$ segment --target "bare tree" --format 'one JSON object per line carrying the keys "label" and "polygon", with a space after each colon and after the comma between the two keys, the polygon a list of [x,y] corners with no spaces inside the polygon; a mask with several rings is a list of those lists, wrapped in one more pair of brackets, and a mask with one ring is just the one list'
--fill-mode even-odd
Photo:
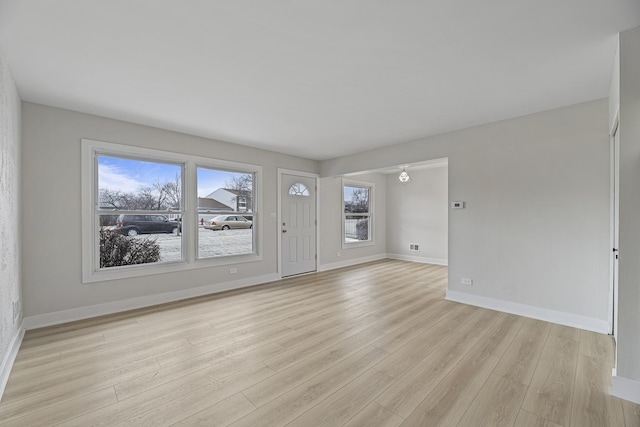
{"label": "bare tree", "polygon": [[361,213],[369,211],[369,190],[366,188],[357,188],[353,191],[349,205],[349,213]]}
{"label": "bare tree", "polygon": [[250,174],[235,174],[231,176],[230,181],[225,181],[226,188],[241,191],[251,192],[253,184],[253,176]]}
{"label": "bare tree", "polygon": [[164,189],[167,197],[167,200],[170,206],[168,207],[175,209],[180,209],[181,205],[181,179],[179,174],[176,174],[174,180],[170,182],[166,182],[164,185]]}
{"label": "bare tree", "polygon": [[155,210],[157,202],[157,198],[153,186],[140,186],[138,189],[136,194],[137,198],[137,204],[136,209],[143,210]]}
{"label": "bare tree", "polygon": [[100,189],[99,194],[99,204],[101,208],[106,208],[121,209],[122,203],[122,194],[120,191],[107,189]]}
{"label": "bare tree", "polygon": [[166,182],[162,183],[158,180],[152,184],[151,189],[152,187],[152,193],[155,199],[154,201],[155,209],[158,210],[163,210],[168,208],[167,203],[168,195],[166,189]]}
{"label": "bare tree", "polygon": [[145,186],[140,186],[137,193],[139,209],[150,210],[167,210],[179,206],[180,189],[179,182],[176,188],[174,182],[166,182],[162,183],[159,180],[152,184]]}
{"label": "bare tree", "polygon": [[111,208],[115,210],[160,210],[179,209],[181,206],[181,192],[182,190],[180,176],[176,175],[174,181],[156,182],[150,185],[141,186],[134,192],[123,192],[118,190],[104,189],[99,189],[99,202],[101,208]]}
{"label": "bare tree", "polygon": [[138,207],[140,202],[139,201],[139,196],[132,192],[126,193],[120,193],[120,209],[124,209],[129,210],[139,209]]}
{"label": "bare tree", "polygon": [[[99,204],[101,209],[125,210],[136,209],[138,203],[137,198],[134,193],[127,193],[116,190],[104,189],[100,189],[99,194]],[[101,214],[99,218],[100,224],[102,226],[111,226],[116,224],[118,215]]]}
{"label": "bare tree", "polygon": [[117,190],[105,189],[99,189],[99,203],[102,208],[107,208],[127,210],[139,209],[139,196],[131,192],[128,193]]}

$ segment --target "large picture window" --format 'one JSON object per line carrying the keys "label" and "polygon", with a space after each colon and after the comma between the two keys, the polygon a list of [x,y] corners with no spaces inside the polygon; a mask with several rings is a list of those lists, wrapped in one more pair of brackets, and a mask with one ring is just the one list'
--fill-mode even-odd
{"label": "large picture window", "polygon": [[183,261],[183,242],[181,228],[184,165],[142,159],[119,157],[114,155],[96,154],[97,172],[97,202],[96,210],[99,239],[99,269],[151,263]]}
{"label": "large picture window", "polygon": [[83,139],[82,144],[82,192],[83,204],[82,227],[83,261],[83,282],[92,282],[219,265],[261,260],[259,241],[259,181],[263,169],[259,166]]}
{"label": "large picture window", "polygon": [[253,208],[255,173],[223,170],[206,167],[197,167],[198,205],[198,221],[200,226],[198,230],[198,258],[202,259],[223,256],[250,254],[254,251],[255,230],[253,226],[255,213]]}
{"label": "large picture window", "polygon": [[373,184],[345,180],[343,183],[343,247],[349,247],[349,245],[354,245],[373,242],[373,227],[372,216]]}

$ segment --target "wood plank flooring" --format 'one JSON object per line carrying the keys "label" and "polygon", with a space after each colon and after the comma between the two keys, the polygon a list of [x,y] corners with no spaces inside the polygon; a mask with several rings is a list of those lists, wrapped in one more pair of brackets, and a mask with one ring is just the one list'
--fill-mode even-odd
{"label": "wood plank flooring", "polygon": [[448,268],[400,261],[386,260],[333,271],[301,276],[265,285],[27,332],[0,406],[0,426],[397,426],[560,426],[569,427],[640,426],[640,406],[608,395],[615,348],[611,337],[444,300]]}

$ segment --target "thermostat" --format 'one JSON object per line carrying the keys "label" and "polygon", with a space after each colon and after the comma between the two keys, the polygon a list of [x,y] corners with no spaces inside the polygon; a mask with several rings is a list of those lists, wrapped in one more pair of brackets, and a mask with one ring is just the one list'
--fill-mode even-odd
{"label": "thermostat", "polygon": [[451,208],[454,209],[464,209],[465,207],[465,202],[463,201],[452,201],[451,204]]}

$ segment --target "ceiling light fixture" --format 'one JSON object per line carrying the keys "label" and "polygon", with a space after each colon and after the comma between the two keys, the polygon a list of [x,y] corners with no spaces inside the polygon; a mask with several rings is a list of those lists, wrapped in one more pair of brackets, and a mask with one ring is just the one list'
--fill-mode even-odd
{"label": "ceiling light fixture", "polygon": [[398,177],[401,183],[405,184],[410,180],[410,176],[409,175],[404,168],[403,170]]}

